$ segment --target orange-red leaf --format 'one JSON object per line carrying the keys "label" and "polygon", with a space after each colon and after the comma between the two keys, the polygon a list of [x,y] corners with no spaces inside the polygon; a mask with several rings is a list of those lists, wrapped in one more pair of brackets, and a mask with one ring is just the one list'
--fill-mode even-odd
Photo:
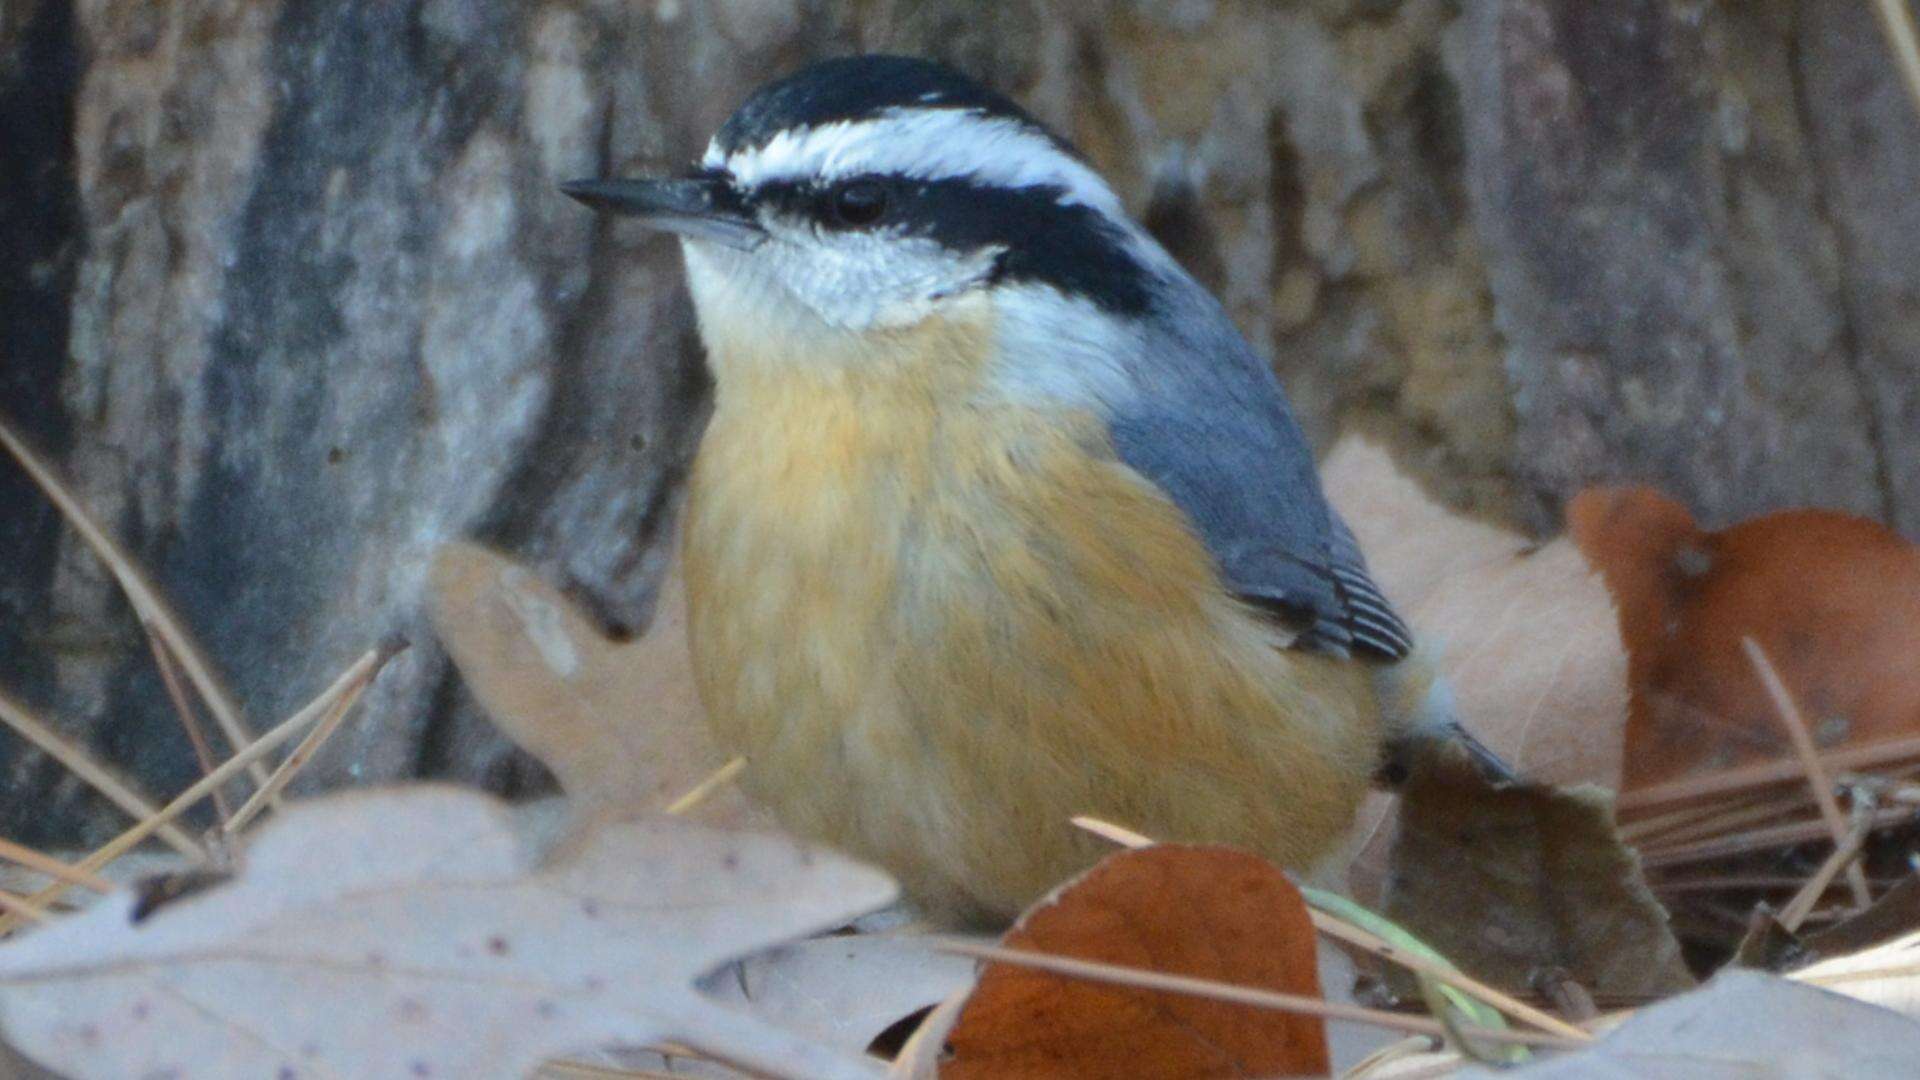
{"label": "orange-red leaf", "polygon": [[[947,1041],[952,1054],[940,1073],[947,1080],[993,1077],[1127,1078],[1322,1075],[1330,1071],[1325,1033],[1320,1019],[1181,995],[1096,983],[1003,964],[988,965]],[[1255,856],[1223,848],[1165,845],[1115,854],[1054,896],[1040,902],[1002,939],[1005,946],[1302,995],[1320,996],[1314,933],[1299,891],[1279,869]]]}
{"label": "orange-red leaf", "polygon": [[1772,659],[1823,747],[1869,745],[1920,731],[1920,549],[1873,521],[1832,511],[1796,510],[1762,516],[1713,533],[1700,529],[1683,506],[1649,487],[1591,488],[1569,504],[1569,528],[1582,550],[1602,572],[1616,600],[1628,657],[1631,691],[1623,790],[1646,787],[1699,771],[1778,758],[1791,753],[1775,709],[1739,644],[1751,635]]}

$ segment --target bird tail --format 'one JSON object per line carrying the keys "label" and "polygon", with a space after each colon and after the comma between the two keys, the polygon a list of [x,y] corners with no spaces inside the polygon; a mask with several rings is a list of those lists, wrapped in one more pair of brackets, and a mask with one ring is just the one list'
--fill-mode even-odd
{"label": "bird tail", "polygon": [[1432,754],[1461,754],[1489,780],[1498,783],[1518,782],[1519,776],[1510,764],[1464,725],[1452,687],[1429,648],[1422,647],[1398,662],[1378,667],[1375,678],[1382,703],[1384,755],[1379,778],[1390,787],[1403,783],[1420,761]]}

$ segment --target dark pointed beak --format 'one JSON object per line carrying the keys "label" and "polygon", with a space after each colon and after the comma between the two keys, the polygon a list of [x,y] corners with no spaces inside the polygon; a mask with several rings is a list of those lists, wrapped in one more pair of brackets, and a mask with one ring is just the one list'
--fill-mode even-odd
{"label": "dark pointed beak", "polygon": [[596,210],[636,218],[652,228],[745,250],[756,248],[767,236],[725,175],[698,173],[674,178],[586,179],[561,183],[561,192]]}

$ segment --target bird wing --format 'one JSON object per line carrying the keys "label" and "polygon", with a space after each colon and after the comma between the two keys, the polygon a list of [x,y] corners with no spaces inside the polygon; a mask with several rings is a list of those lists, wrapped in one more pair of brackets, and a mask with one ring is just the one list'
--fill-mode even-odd
{"label": "bird wing", "polygon": [[1186,513],[1235,593],[1300,632],[1294,646],[1342,654],[1355,652],[1395,660],[1411,652],[1413,635],[1374,582],[1353,534],[1324,497],[1311,451],[1269,366],[1252,351],[1210,297],[1194,311],[1144,320],[1146,349],[1133,360],[1135,393],[1107,418],[1120,460],[1157,485]]}

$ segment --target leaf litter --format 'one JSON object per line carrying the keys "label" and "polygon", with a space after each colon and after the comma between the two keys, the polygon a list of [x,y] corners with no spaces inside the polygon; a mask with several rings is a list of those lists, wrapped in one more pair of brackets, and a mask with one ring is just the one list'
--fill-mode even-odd
{"label": "leaf litter", "polygon": [[[43,1057],[48,1053],[138,1055],[126,1033],[135,1022],[152,1023],[153,1041],[170,1049],[194,1048],[189,1073],[312,1048],[371,1053],[405,1076],[441,1061],[501,1068],[510,1059],[527,1067],[547,1055],[650,1040],[671,1056],[671,1072],[727,1075],[719,1060],[786,1075],[873,1075],[879,1065],[859,1053],[870,1027],[939,1001],[928,1024],[910,1037],[892,1075],[926,1078],[955,1063],[955,1045],[1037,1046],[1052,1035],[1048,1010],[1077,993],[1149,995],[1161,1016],[1225,1006],[1261,1030],[1342,1015],[1421,1034],[1384,1050],[1351,1075],[1439,1075],[1457,1070],[1468,1056],[1519,1040],[1561,1047],[1578,1041],[1540,1031],[1567,1022],[1547,1015],[1527,1032],[1480,1028],[1484,1014],[1442,1006],[1441,1019],[1378,1012],[1315,993],[1287,995],[1227,970],[1219,978],[1177,974],[1183,955],[1215,957],[1238,918],[1199,901],[1148,910],[1168,945],[1149,952],[1145,966],[1056,956],[1051,944],[1011,938],[1012,952],[957,946],[993,958],[985,971],[996,985],[1017,971],[1052,965],[1039,1013],[1000,1012],[1007,1025],[960,1026],[992,994],[968,994],[972,965],[928,952],[920,934],[802,936],[837,925],[879,895],[844,886],[837,900],[802,887],[813,864],[790,841],[720,834],[650,815],[665,805],[707,801],[703,811],[729,821],[761,821],[729,780],[740,764],[721,762],[704,735],[671,582],[663,589],[653,630],[638,642],[612,642],[559,592],[507,559],[471,545],[452,545],[435,566],[434,615],[475,692],[515,738],[550,762],[577,809],[573,841],[540,860],[524,826],[500,823],[506,810],[483,797],[426,787],[305,802],[240,842],[239,877],[183,889],[135,923],[126,921],[140,899],[122,892],[0,948],[0,989],[11,1037]],[[1441,642],[1441,664],[1458,685],[1461,716],[1535,781],[1617,783],[1627,704],[1626,655],[1607,591],[1585,557],[1567,539],[1542,545],[1456,517],[1423,497],[1376,447],[1348,440],[1328,460],[1330,486],[1370,552],[1383,583],[1427,640]],[[1487,793],[1413,797],[1420,821],[1468,823],[1465,832],[1526,853],[1517,859],[1452,860],[1510,890],[1516,866],[1535,874],[1581,850],[1635,903],[1634,876],[1598,802],[1585,793],[1525,785]],[[724,882],[734,870],[761,865],[741,853],[784,852],[761,881],[761,917],[746,927],[709,880],[667,918],[630,926],[642,957],[595,949],[591,932],[561,917],[561,907],[605,889],[628,899],[671,885],[640,871],[687,860]],[[1911,940],[1901,939],[1794,973],[1794,977],[1913,1011],[1920,974]],[[314,723],[331,726],[342,712],[315,704],[182,795],[104,851],[62,867],[72,879],[111,863],[171,816]],[[1477,973],[1486,957],[1434,935],[1446,956],[1419,951],[1431,930],[1390,943],[1348,924],[1346,943],[1359,955],[1426,967],[1425,979],[1459,965]],[[1680,823],[1656,822],[1664,839],[1701,828],[1685,816],[1715,784],[1741,798],[1807,781],[1793,770],[1754,782],[1736,767],[1686,779],[1685,802],[1647,802]],[[1575,887],[1536,907],[1559,923],[1558,955],[1606,942],[1616,916]],[[448,799],[477,799],[487,809],[460,817],[471,853],[430,825],[406,830],[413,805]],[[1884,909],[1836,924],[1849,929],[1831,948],[1859,948],[1895,934],[1907,911],[1896,884]],[[637,1007],[606,1010],[583,981],[597,962],[619,956]],[[1167,879],[1163,894],[1186,899],[1241,876],[1202,860]],[[395,996],[416,985],[449,995],[481,1022],[456,1026]],[[1557,968],[1552,987],[1577,1020],[1587,991],[1610,986],[1608,974]],[[1023,928],[1069,897],[1095,911],[1135,909],[1093,887],[1097,872],[1033,909]],[[1130,921],[1066,938],[1123,958],[1138,947],[1138,927]],[[406,965],[382,967],[369,983],[367,958],[338,953],[383,928]],[[1432,900],[1462,920],[1484,920],[1497,940],[1528,923],[1502,912],[1492,919],[1454,893]],[[297,839],[312,822],[344,813],[352,847],[274,839],[282,828]],[[1523,1017],[1522,1003],[1457,975],[1446,989],[1479,988],[1468,1004],[1496,1002]],[[528,1032],[505,1031],[504,1017],[524,1015],[531,994],[557,986],[576,997],[532,999],[536,1022]],[[549,1063],[542,1075],[647,1075],[578,1061]],[[1592,849],[1550,835],[1560,817],[1589,819]],[[1098,1075],[1104,1043],[1088,1058],[1062,1057],[1055,1076]],[[417,1041],[377,1045],[403,1012],[418,1024]],[[1290,979],[1315,970],[1315,957],[1280,948]],[[1670,1005],[1727,995],[1725,974],[1705,989],[1670,999]],[[1593,1049],[1545,1062],[1602,1062],[1585,1075],[1612,1075]],[[699,931],[647,942],[647,932],[682,926],[689,919]],[[248,1007],[271,1001],[276,1013],[257,1031]],[[1883,759],[1842,757],[1859,748],[1844,745],[1831,762],[1851,768]],[[550,938],[559,973],[530,958]],[[867,886],[888,888],[880,874],[843,864]],[[69,1008],[96,1008],[99,1024],[66,1020]],[[1400,913],[1408,930],[1420,926],[1419,903]],[[1375,859],[1396,830],[1376,827]],[[1425,873],[1420,863],[1401,859],[1394,872]],[[1642,906],[1624,921],[1645,928],[1649,911]],[[1663,958],[1667,948],[1655,934],[1644,947]],[[1161,1047],[1144,1047],[1133,1061],[1154,1061]],[[1446,850],[1437,824],[1428,855]],[[1500,981],[1518,977],[1525,963],[1514,961]],[[1648,966],[1663,978],[1673,971],[1662,959]],[[1270,918],[1275,905],[1263,899],[1252,908]],[[1711,814],[1754,812],[1708,804]],[[541,1000],[556,1005],[554,1016],[539,1016]],[[1467,808],[1465,817],[1447,817],[1454,802]],[[1834,930],[1800,934],[1801,945]],[[376,829],[373,816],[402,826]],[[1308,916],[1326,932],[1323,912]]]}
{"label": "leaf litter", "polygon": [[0,950],[0,1014],[10,1043],[50,1066],[83,1075],[516,1077],[553,1055],[607,1045],[639,1045],[672,1039],[750,1067],[835,1077],[875,1076],[873,1064],[792,1036],[697,993],[693,982],[719,966],[790,938],[833,927],[893,899],[894,885],[878,872],[778,837],[727,833],[669,819],[604,826],[565,860],[544,866],[517,834],[503,804],[477,792],[424,786],[348,794],[298,804],[258,831],[234,880],[132,921],[130,894],[117,895]]}

